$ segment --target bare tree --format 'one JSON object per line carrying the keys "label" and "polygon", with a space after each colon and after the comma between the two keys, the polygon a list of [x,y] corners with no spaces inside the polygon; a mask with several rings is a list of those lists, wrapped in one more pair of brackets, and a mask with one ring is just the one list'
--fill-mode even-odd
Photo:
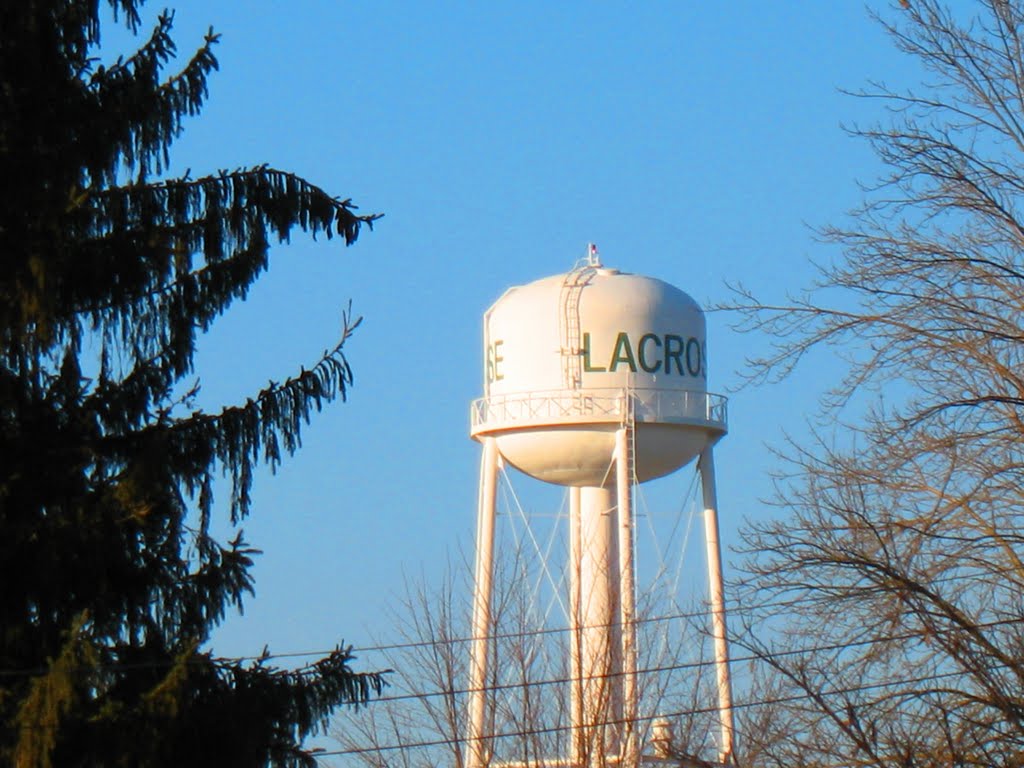
{"label": "bare tree", "polygon": [[950,9],[935,0],[908,0],[881,19],[897,46],[925,67],[924,83],[904,92],[876,83],[857,95],[881,101],[888,113],[886,125],[852,130],[870,143],[888,171],[844,225],[824,229],[822,236],[843,251],[807,293],[772,306],[740,291],[741,328],[770,333],[776,345],[754,364],[755,377],[785,376],[805,354],[823,346],[838,349],[848,363],[847,374],[823,398],[823,411],[836,427],[819,427],[810,444],[790,442],[776,500],[788,515],[748,531],[749,561],[741,604],[757,605],[738,641],[763,659],[772,717],[745,741],[763,766],[1024,766],[1024,295],[1024,10],[1020,1],[982,0]]}
{"label": "bare tree", "polygon": [[[421,768],[438,765],[462,767],[464,758],[472,585],[469,565],[455,561],[441,585],[428,587],[422,580],[408,580],[406,594],[392,613],[398,640],[375,663],[395,669],[385,696],[346,721],[336,734],[343,752],[370,768]],[[566,616],[547,607],[558,602],[555,592],[565,588],[565,579],[552,571],[553,563],[540,564],[545,548],[528,536],[508,536],[514,543],[500,549],[496,565],[489,687],[494,691],[491,750],[494,764],[540,765],[571,753],[569,633]],[[706,622],[703,606],[681,606],[666,598],[673,585],[673,574],[660,572],[638,602],[640,739],[650,745],[652,724],[665,717],[673,722],[673,740],[661,747],[676,754],[714,754],[713,734],[717,729],[714,676],[699,626]],[[541,572],[550,577],[546,584],[538,584]]]}

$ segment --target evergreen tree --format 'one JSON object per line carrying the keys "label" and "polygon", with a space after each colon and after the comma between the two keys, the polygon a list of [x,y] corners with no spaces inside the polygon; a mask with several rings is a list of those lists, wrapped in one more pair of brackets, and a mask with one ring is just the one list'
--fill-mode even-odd
{"label": "evergreen tree", "polygon": [[182,384],[192,373],[197,337],[265,271],[271,240],[286,241],[294,230],[352,241],[373,219],[297,176],[265,166],[195,178],[166,178],[169,148],[187,116],[199,113],[215,61],[213,32],[176,75],[164,72],[175,51],[167,12],[135,53],[105,67],[96,62],[102,16],[140,32],[139,0],[51,0],[0,3],[0,573],[0,764],[18,766],[315,765],[302,740],[322,728],[337,705],[362,703],[383,684],[379,675],[354,673],[346,648],[299,670],[278,670],[268,661],[223,660],[202,649],[225,612],[252,590],[252,554],[240,533],[226,545],[210,536],[214,478],[226,473],[232,493],[221,511],[237,524],[249,511],[253,470],[295,450],[302,424],[326,402],[344,395],[352,377],[341,348],[353,325],[347,322],[340,342],[309,369],[264,389],[243,404],[211,413],[195,410]]}

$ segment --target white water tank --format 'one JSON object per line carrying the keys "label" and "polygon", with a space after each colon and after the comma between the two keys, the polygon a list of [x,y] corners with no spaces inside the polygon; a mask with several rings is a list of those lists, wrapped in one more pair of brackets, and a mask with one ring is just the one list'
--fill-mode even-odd
{"label": "white water tank", "polygon": [[707,346],[704,315],[697,303],[682,291],[660,279],[620,272],[594,263],[508,290],[484,315],[485,396],[473,403],[471,436],[494,436],[504,460],[535,478],[562,485],[595,487],[608,485],[615,430],[628,418],[635,424],[635,476],[641,482],[673,472],[726,433],[725,397],[707,393]]}

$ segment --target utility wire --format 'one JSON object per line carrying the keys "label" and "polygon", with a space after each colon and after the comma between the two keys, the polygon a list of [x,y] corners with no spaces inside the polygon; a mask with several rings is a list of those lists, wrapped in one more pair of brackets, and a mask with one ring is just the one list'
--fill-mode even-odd
{"label": "utility wire", "polygon": [[[248,661],[267,661],[278,659],[328,656],[340,650],[353,654],[407,650],[435,647],[451,647],[473,642],[476,638],[468,636],[448,639],[432,639],[370,646],[333,648],[329,649],[261,654],[235,657],[211,657],[210,661],[216,664],[224,665]],[[520,640],[575,631],[572,627],[560,626],[488,635],[487,639],[493,641]],[[646,624],[699,618],[707,615],[706,610],[665,614],[635,619],[637,624]],[[143,662],[100,664],[95,668],[109,671],[169,667],[179,662],[173,660],[162,662]],[[39,667],[32,669],[0,668],[0,677],[37,676],[47,674],[48,668]],[[1024,617],[981,623],[975,626],[984,628],[1024,622]],[[804,600],[791,600],[763,603],[760,608],[790,607]],[[616,622],[595,625],[584,625],[580,629],[595,629],[615,626]],[[913,634],[905,638],[901,636],[885,637],[865,642],[883,642],[887,640],[909,639]],[[932,584],[963,578],[963,576],[931,580]],[[806,652],[828,649],[809,647]]]}
{"label": "utility wire", "polygon": [[[777,658],[831,651],[837,651],[879,643],[906,640],[920,637],[919,633],[906,633],[858,641],[853,641],[778,651],[771,654],[772,658]],[[475,688],[451,688],[443,690],[411,693],[377,697],[370,700],[370,704],[391,703],[410,700],[421,700],[443,696],[447,697],[466,695],[479,691]],[[569,677],[560,677],[538,680],[524,681],[487,686],[483,690],[493,692],[571,683],[574,679]],[[703,660],[650,667],[636,670],[638,674],[651,674],[700,669],[714,666],[715,661]],[[964,671],[940,673],[915,679],[869,684],[863,687],[851,688],[848,692],[871,689],[877,687],[928,681],[971,674]],[[1024,618],[995,621],[977,625],[981,628],[1024,623]],[[732,657],[731,662],[753,662],[764,661],[763,655],[755,654]],[[956,628],[943,631],[931,632],[931,636],[956,633]],[[38,728],[55,727],[37,723]],[[616,673],[607,677],[617,677],[625,673]],[[699,714],[703,710],[693,710],[692,714]],[[430,746],[434,744],[413,745],[414,746]]]}
{"label": "utility wire", "polygon": [[[435,639],[356,647],[339,646],[352,654],[406,650],[442,646],[456,646],[473,642],[477,638],[467,636],[447,639]],[[249,655],[234,657],[212,657],[214,663],[231,663],[249,661],[266,661],[277,659],[327,656],[339,649],[329,649]],[[574,631],[572,627],[561,626],[487,635],[487,639],[494,641],[519,640]],[[636,619],[636,624],[642,624],[698,618],[707,614],[703,611],[673,613]],[[174,665],[174,661],[165,662],[150,662],[99,664],[98,668],[111,670],[160,667]],[[19,669],[0,669],[0,676],[37,675],[46,673],[47,668]],[[579,629],[596,629],[614,626],[615,622],[583,626]]]}
{"label": "utility wire", "polygon": [[[922,637],[921,633],[907,633],[855,641],[849,641],[777,651],[770,654],[771,658],[778,658],[836,651],[882,643],[916,639]],[[424,699],[444,696],[467,695],[481,690],[476,688],[452,688],[443,690],[379,696],[370,703],[382,703]],[[574,678],[558,677],[485,686],[484,691],[500,691],[572,683]],[[637,674],[652,674],[714,667],[716,663],[710,659],[649,667],[637,670]],[[729,663],[756,662],[765,660],[762,654],[753,653],[748,655],[731,657]],[[979,629],[983,629],[1010,624],[1024,623],[1024,618],[997,621],[976,625]],[[961,630],[954,628],[929,632],[930,636],[953,634]],[[606,676],[612,678],[622,676],[626,673],[614,673]]]}
{"label": "utility wire", "polygon": [[[352,653],[366,653],[408,650],[439,645],[454,646],[473,642],[477,638],[470,636],[462,636],[443,640],[424,640],[366,646],[352,647]],[[487,635],[490,640],[513,640],[568,632],[573,631],[573,627],[559,626]],[[707,609],[663,614],[651,617],[640,617],[635,620],[637,624],[695,619],[708,616]],[[758,606],[758,610],[790,608],[802,604],[813,604],[821,599],[805,597],[763,602]],[[287,652],[271,654],[267,656],[249,656],[235,657],[238,661],[324,655],[330,651],[315,651]],[[966,577],[960,573],[927,580],[931,585],[954,581],[961,581]],[[985,576],[997,576],[1019,573],[1019,569],[1010,567],[986,572]],[[741,607],[733,600],[727,602],[727,613],[738,612]],[[610,624],[589,625],[579,628],[584,629],[606,627]]]}
{"label": "utility wire", "polygon": [[[438,645],[447,645],[451,646],[472,643],[476,638],[469,635],[441,640],[426,640],[355,647],[351,649],[353,653],[366,653],[413,649]],[[574,631],[572,627],[558,626],[504,633],[497,633],[486,636],[491,640],[513,640]],[[635,620],[637,624],[695,619],[708,616],[707,609],[671,613],[650,617],[640,617]],[[790,608],[801,603],[813,604],[821,598],[792,598],[784,600],[769,601],[759,604],[758,609]],[[304,651],[298,652],[271,654],[265,657],[255,656],[236,657],[239,660],[255,660],[261,658],[281,658],[324,655],[330,651]],[[933,585],[953,581],[961,581],[965,578],[961,573],[947,576],[929,579],[928,583]],[[994,576],[1005,575],[1020,572],[1015,568],[1004,568],[985,574]],[[733,600],[726,604],[727,613],[737,612],[740,607]],[[579,629],[606,627],[610,624],[584,626]]]}
{"label": "utility wire", "polygon": [[[882,682],[843,687],[822,691],[769,698],[756,701],[741,702],[732,704],[733,710],[776,704],[790,703],[875,690],[901,685],[927,683],[962,675],[964,672],[949,672],[896,681]],[[383,745],[317,752],[315,757],[359,755],[378,752],[462,744],[468,740],[457,737],[445,739]],[[643,722],[666,718],[676,718],[704,714],[713,714],[719,711],[718,706],[697,708],[680,711],[639,716],[628,721],[621,719],[611,719],[588,724],[592,727],[626,724],[630,722]],[[493,734],[485,738],[489,740],[516,738],[566,732],[572,730],[572,725],[560,725],[551,727],[526,729]]]}

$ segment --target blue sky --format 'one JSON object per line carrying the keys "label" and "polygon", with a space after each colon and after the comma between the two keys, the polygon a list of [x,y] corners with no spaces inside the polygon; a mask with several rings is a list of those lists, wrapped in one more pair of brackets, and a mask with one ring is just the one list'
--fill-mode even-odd
{"label": "blue sky", "polygon": [[[813,278],[812,261],[836,256],[815,240],[809,226],[838,220],[862,198],[856,180],[871,181],[879,170],[866,145],[846,137],[840,125],[884,119],[880,104],[841,95],[871,79],[910,85],[919,77],[858,2],[572,2],[460,3],[182,0],[176,4],[176,39],[184,59],[210,25],[223,35],[207,108],[187,128],[172,152],[172,172],[201,173],[261,163],[288,169],[385,217],[352,248],[301,238],[274,250],[271,270],[203,341],[197,369],[205,408],[234,402],[312,362],[338,338],[341,312],[350,301],[365,321],[347,348],[356,381],[348,402],[331,406],[306,430],[303,449],[273,476],[257,478],[253,516],[243,524],[250,542],[264,550],[256,568],[257,590],[243,617],[230,617],[215,637],[214,650],[226,655],[323,649],[344,640],[359,646],[390,637],[383,607],[401,590],[404,576],[434,578],[457,547],[471,545],[479,448],[468,438],[468,406],[482,389],[481,314],[507,287],[568,270],[594,240],[607,266],[662,277],[706,304],[729,298],[726,283],[740,281],[768,299],[801,289]],[[743,389],[731,395],[729,435],[717,451],[722,532],[728,546],[742,519],[763,517],[774,461],[765,446],[780,444],[785,429],[800,435],[817,396],[840,374],[835,362],[822,355],[782,384]],[[739,384],[745,360],[765,339],[731,332],[726,316],[709,316],[710,390],[727,393]],[[690,482],[687,475],[659,492],[668,502]]]}

